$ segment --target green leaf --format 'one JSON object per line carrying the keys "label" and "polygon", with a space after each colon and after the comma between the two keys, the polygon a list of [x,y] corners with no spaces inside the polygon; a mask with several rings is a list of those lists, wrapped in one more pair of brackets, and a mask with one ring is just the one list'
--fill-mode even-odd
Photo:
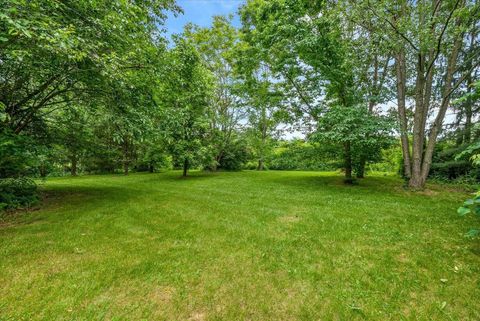
{"label": "green leaf", "polygon": [[461,216],[463,216],[470,213],[472,211],[468,208],[464,207],[460,207],[459,209],[458,207],[457,213]]}
{"label": "green leaf", "polygon": [[472,199],[468,199],[464,202],[463,206],[469,206],[474,204],[474,200]]}

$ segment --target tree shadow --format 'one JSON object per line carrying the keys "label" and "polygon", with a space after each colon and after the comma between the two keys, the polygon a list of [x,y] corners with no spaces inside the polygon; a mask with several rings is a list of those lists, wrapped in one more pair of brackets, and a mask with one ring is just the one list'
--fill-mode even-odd
{"label": "tree shadow", "polygon": [[310,190],[319,190],[324,189],[335,190],[339,192],[344,192],[348,194],[357,193],[363,193],[396,194],[395,190],[402,187],[402,182],[397,179],[389,177],[368,177],[357,180],[356,184],[346,184],[343,176],[333,173],[329,175],[322,173],[315,175],[310,174],[291,176],[284,176],[272,179],[274,182],[282,185]]}
{"label": "tree shadow", "polygon": [[47,211],[53,211],[60,210],[68,213],[70,209],[82,206],[84,202],[96,203],[100,207],[107,200],[115,199],[116,205],[120,202],[128,202],[130,198],[127,193],[121,192],[125,188],[114,186],[97,187],[83,186],[48,186],[47,188],[41,187],[39,191],[39,202],[28,208],[14,210],[3,213],[0,217],[0,229],[8,227],[32,224],[47,220],[47,216],[43,215]]}

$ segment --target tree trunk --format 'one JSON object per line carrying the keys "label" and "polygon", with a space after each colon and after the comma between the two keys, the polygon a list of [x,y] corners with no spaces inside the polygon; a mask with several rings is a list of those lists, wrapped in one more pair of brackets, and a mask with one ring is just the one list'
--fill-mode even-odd
{"label": "tree trunk", "polygon": [[258,164],[257,169],[259,171],[263,171],[264,169],[264,162],[263,158],[262,158],[258,160]]}
{"label": "tree trunk", "polygon": [[128,142],[125,140],[123,144],[123,154],[124,160],[123,158],[124,175],[128,175],[129,173],[129,156],[128,158],[129,149]]}
{"label": "tree trunk", "polygon": [[467,102],[466,111],[465,109],[466,117],[464,132],[463,139],[463,143],[467,143],[467,144],[471,142],[472,122],[472,106],[470,101],[471,101],[470,97]]}
{"label": "tree trunk", "polygon": [[353,183],[352,172],[352,166],[351,147],[350,142],[346,142],[344,145],[345,159],[345,183],[347,184],[351,184]]}
{"label": "tree trunk", "polygon": [[[425,85],[426,81],[425,72],[425,58],[423,54],[419,52],[417,61],[416,70],[417,74],[415,88],[415,106],[413,130],[412,149],[412,159],[410,185],[411,187],[418,188],[417,184],[419,183],[422,169],[422,164],[424,140],[424,133],[423,116],[425,112],[425,106],[424,102],[425,98]],[[413,182],[415,185],[411,186]]]}
{"label": "tree trunk", "polygon": [[365,156],[362,155],[360,161],[356,174],[356,177],[359,178],[364,178],[365,176],[365,169],[366,163]]}
{"label": "tree trunk", "polygon": [[400,128],[400,133],[404,166],[404,173],[405,177],[410,178],[411,176],[411,166],[410,149],[408,135],[408,125],[406,113],[406,67],[405,54],[403,50],[400,50],[395,57],[395,62],[397,85],[397,97],[398,113]]}
{"label": "tree trunk", "polygon": [[182,175],[183,177],[187,177],[188,172],[189,162],[187,158],[184,159],[183,168],[183,175]]}
{"label": "tree trunk", "polygon": [[420,187],[424,186],[430,170],[432,159],[434,149],[439,132],[440,133],[447,109],[449,105],[452,92],[455,89],[452,86],[453,77],[457,67],[457,60],[459,51],[460,51],[463,39],[460,37],[455,40],[450,56],[448,58],[446,75],[445,76],[445,80],[442,92],[442,101],[438,113],[432,126],[429,135],[422,166],[421,180],[422,184]]}
{"label": "tree trunk", "polygon": [[[470,72],[466,78],[467,84],[467,98],[464,105],[464,110],[466,119],[465,120],[465,124],[462,143],[467,143],[467,144],[471,142],[472,124],[472,118],[473,114],[472,107],[473,103],[471,95],[472,89],[474,85],[473,78]],[[474,46],[473,41],[474,34],[473,33],[472,38],[471,48]],[[469,62],[467,68],[470,69],[472,64],[473,63]]]}
{"label": "tree trunk", "polygon": [[47,174],[46,168],[44,164],[43,164],[39,166],[40,175],[43,179],[44,178],[48,175]]}
{"label": "tree trunk", "polygon": [[77,157],[76,155],[72,155],[71,160],[71,176],[77,176]]}

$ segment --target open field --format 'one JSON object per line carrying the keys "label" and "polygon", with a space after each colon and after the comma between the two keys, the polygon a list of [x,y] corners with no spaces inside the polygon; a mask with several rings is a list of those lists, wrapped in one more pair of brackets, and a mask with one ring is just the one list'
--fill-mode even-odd
{"label": "open field", "polygon": [[40,210],[16,215],[5,220],[0,227],[0,320],[321,320],[480,320],[480,243],[462,237],[476,223],[473,219],[457,217],[456,210],[467,194],[447,187],[433,186],[423,193],[408,192],[402,188],[402,181],[392,177],[368,177],[357,186],[343,186],[341,176],[334,173],[299,172],[246,172],[208,174],[195,172],[188,179],[181,179],[178,172],[124,176],[94,176],[49,179],[44,187],[47,197]]}

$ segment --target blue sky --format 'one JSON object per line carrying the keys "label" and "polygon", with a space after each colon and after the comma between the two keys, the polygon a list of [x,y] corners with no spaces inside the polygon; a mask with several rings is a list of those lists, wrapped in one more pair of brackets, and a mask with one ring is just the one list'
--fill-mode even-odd
{"label": "blue sky", "polygon": [[[182,32],[183,26],[189,22],[205,27],[210,26],[212,20],[212,16],[217,15],[221,15],[236,14],[237,10],[244,0],[177,0],[177,4],[183,9],[184,13],[176,17],[170,13],[166,22],[167,35],[169,35]],[[233,23],[237,26],[240,24],[238,16],[235,15]]]}

